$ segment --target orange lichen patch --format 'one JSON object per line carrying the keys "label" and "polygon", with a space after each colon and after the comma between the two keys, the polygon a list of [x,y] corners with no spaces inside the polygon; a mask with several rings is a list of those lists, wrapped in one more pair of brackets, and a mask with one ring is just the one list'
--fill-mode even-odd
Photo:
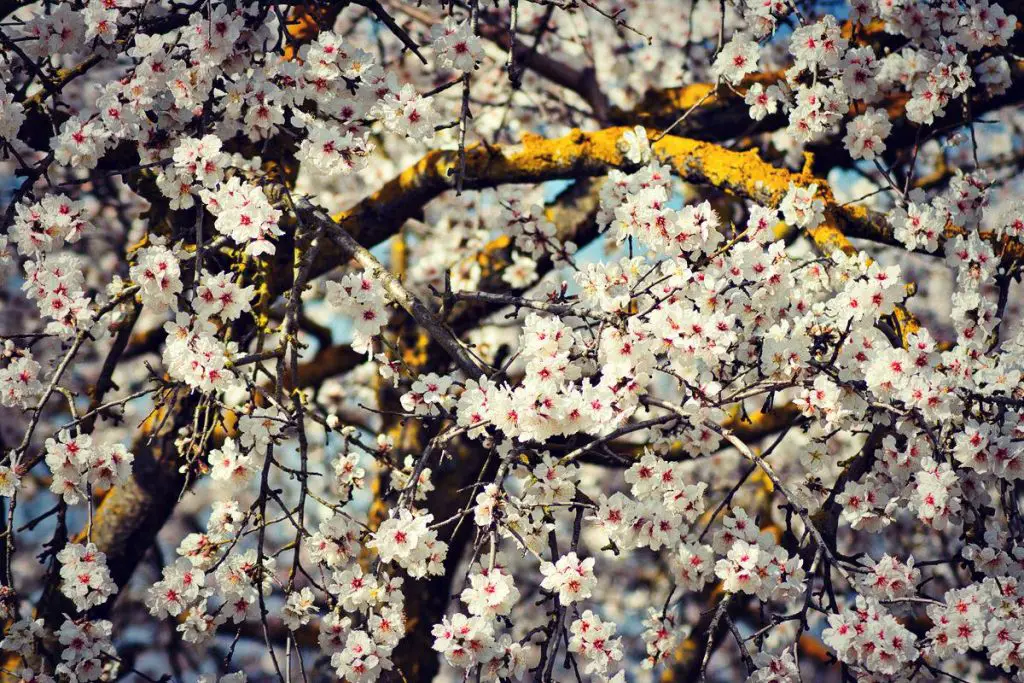
{"label": "orange lichen patch", "polygon": [[756,149],[740,152],[726,149],[712,143],[671,136],[667,136],[654,144],[654,152],[664,163],[668,163],[684,179],[692,182],[711,185],[727,192],[778,208],[791,185],[803,187],[817,186],[816,195],[825,204],[825,221],[820,225],[806,231],[821,254],[832,254],[836,249],[852,255],[856,251],[846,236],[851,233],[865,237],[874,234],[889,238],[884,218],[859,205],[840,206],[827,183],[814,176],[810,169],[812,159],[807,159],[800,173],[775,167],[762,159]]}
{"label": "orange lichen patch", "polygon": [[859,29],[862,34],[871,35],[884,33],[885,26],[885,22],[880,20],[873,20],[865,26],[861,26],[858,22],[845,21],[840,28],[842,37],[848,40],[852,38],[855,31]]}
{"label": "orange lichen patch", "polygon": [[543,135],[537,134],[531,131],[523,131],[520,136],[520,144],[531,144],[545,139]]}
{"label": "orange lichen patch", "polygon": [[737,410],[723,422],[722,427],[729,430],[745,442],[760,438],[777,431],[790,424],[800,413],[799,409],[792,403],[787,403],[767,412],[757,411],[747,415],[741,415]]}
{"label": "orange lichen patch", "polygon": [[[887,112],[890,119],[897,120],[904,116],[906,106],[911,97],[905,92],[898,92],[883,100],[882,105]],[[850,112],[856,113],[856,109],[852,106]]]}
{"label": "orange lichen patch", "polygon": [[500,272],[509,264],[509,249],[511,245],[511,238],[506,235],[501,235],[489,243],[475,255],[475,259],[481,268],[481,278],[487,278]]}
{"label": "orange lichen patch", "polygon": [[[730,90],[723,87],[716,96],[708,96],[719,87],[713,83],[697,83],[675,88],[670,88],[648,94],[649,99],[645,99],[645,103],[640,105],[640,109],[646,111],[655,111],[658,105],[672,107],[681,113],[703,101],[703,104],[710,107],[724,100],[734,100],[738,97]],[[786,73],[782,70],[753,73],[743,79],[734,89],[743,96],[753,84],[770,85],[784,79]]]}
{"label": "orange lichen patch", "polygon": [[150,237],[149,233],[146,233],[136,242],[130,245],[126,248],[126,252],[129,256],[133,254],[137,251],[149,245],[150,243]]}
{"label": "orange lichen patch", "polygon": [[807,233],[821,254],[828,255],[838,250],[847,255],[855,254],[856,250],[844,233],[837,226],[841,221],[835,210],[827,210],[825,222],[814,228],[809,229]]}
{"label": "orange lichen patch", "polygon": [[809,634],[805,633],[801,635],[798,644],[799,652],[802,657],[809,657],[817,661],[825,663],[832,659],[832,654],[819,638]]}
{"label": "orange lichen patch", "polygon": [[[660,677],[661,683],[678,683],[683,680],[683,676],[677,675],[677,671],[691,668],[699,652],[699,647],[695,638],[687,638],[672,652],[672,665],[664,669]],[[688,677],[687,680],[694,680]]]}
{"label": "orange lichen patch", "polygon": [[319,7],[314,2],[294,6],[290,11],[286,28],[289,38],[284,47],[283,59],[289,61],[296,58],[299,48],[303,45],[315,40],[321,30],[325,28],[329,29],[337,17],[343,3],[333,3],[326,7]]}
{"label": "orange lichen patch", "polygon": [[1001,258],[1004,264],[1024,261],[1024,243],[1012,238],[997,235],[993,233],[983,232],[980,235],[982,239],[992,242],[995,246],[995,252],[997,256]]}
{"label": "orange lichen patch", "polygon": [[[711,185],[733,195],[778,207],[791,184],[801,186],[817,185],[817,193],[826,205],[826,223],[808,233],[821,250],[829,254],[835,249],[852,250],[845,235],[870,238],[873,234],[891,241],[883,218],[858,205],[839,207],[827,183],[814,176],[807,165],[799,172],[776,167],[761,158],[756,150],[736,151],[708,142],[669,135],[652,145],[655,157],[671,166],[683,179],[696,184]],[[466,149],[464,186],[471,190],[511,183],[530,183],[604,175],[613,168],[631,168],[635,165],[625,158],[619,141],[627,128],[615,127],[588,133],[575,130],[563,138],[549,139],[525,136],[519,144],[499,146],[476,144]],[[355,207],[337,214],[333,219],[363,244],[371,247],[393,234],[405,220],[416,215],[429,200],[454,187],[460,159],[456,151],[432,151]],[[313,273],[324,272],[338,262],[334,247],[326,246],[319,257]]]}
{"label": "orange lichen patch", "polygon": [[668,107],[680,111],[684,111],[702,102],[710,107],[717,103],[717,98],[712,95],[717,89],[717,84],[709,83],[697,83],[675,88],[670,88],[652,93],[648,93],[648,97],[640,107],[646,111],[653,111],[659,108]]}
{"label": "orange lichen patch", "polygon": [[[636,166],[624,157],[620,141],[627,128],[615,127],[589,133],[574,130],[569,135],[555,139],[526,137],[520,144],[496,146],[479,143],[466,149],[464,188],[475,189],[513,183],[530,183],[604,175],[613,168],[631,168]],[[354,208],[336,214],[334,220],[366,246],[377,244],[393,234],[405,220],[417,214],[426,202],[454,187],[460,164],[458,152],[450,151],[431,151]],[[735,152],[710,143],[667,135],[653,146],[659,157],[670,162],[684,178],[698,183],[714,185],[736,195],[778,204],[791,182],[806,184],[815,181],[812,176],[775,168],[760,158],[756,152]],[[318,271],[337,261],[337,256],[328,247],[318,261]]]}
{"label": "orange lichen patch", "polygon": [[421,330],[417,335],[414,344],[406,346],[402,351],[402,362],[407,366],[411,368],[418,368],[424,366],[428,360],[428,352],[431,346],[431,338],[426,332]]}
{"label": "orange lichen patch", "polygon": [[391,249],[391,257],[390,268],[394,275],[401,281],[405,279],[408,267],[409,251],[407,241],[402,233],[398,233],[392,242]]}
{"label": "orange lichen patch", "polygon": [[899,333],[905,344],[908,335],[918,332],[920,329],[920,322],[903,306],[898,306],[894,309],[894,313],[899,329]]}
{"label": "orange lichen patch", "polygon": [[796,173],[783,168],[777,168],[761,158],[757,150],[733,151],[713,143],[674,136],[665,136],[653,145],[654,154],[664,163],[668,164],[685,180],[699,184],[710,185],[726,192],[757,201],[767,205],[779,206],[791,183],[803,187],[817,182],[820,187],[823,183],[807,172]]}
{"label": "orange lichen patch", "polygon": [[268,182],[273,183],[281,183],[291,188],[293,187],[299,171],[299,164],[293,156],[288,156],[280,160],[265,160],[261,167]]}

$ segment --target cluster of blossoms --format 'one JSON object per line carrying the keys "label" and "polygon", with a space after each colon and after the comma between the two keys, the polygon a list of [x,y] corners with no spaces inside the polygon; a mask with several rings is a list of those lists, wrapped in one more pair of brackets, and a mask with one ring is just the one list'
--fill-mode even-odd
{"label": "cluster of blossoms", "polygon": [[19,348],[9,341],[4,344],[2,359],[6,362],[0,370],[0,405],[7,407],[26,407],[42,390],[42,384],[40,380],[40,364],[34,360],[30,351]]}
{"label": "cluster of blossoms", "polygon": [[411,84],[405,84],[400,89],[386,83],[383,96],[371,111],[393,134],[418,139],[432,139],[439,122],[439,116],[430,101],[419,94]]}
{"label": "cluster of blossoms", "polygon": [[948,658],[963,655],[972,651],[985,653],[989,662],[1007,672],[1018,669],[1024,661],[1024,639],[1021,628],[1022,624],[1020,574],[1019,569],[1009,574],[999,572],[965,588],[948,590],[941,603],[929,606],[927,610],[932,626],[927,633],[929,652],[937,657]]}
{"label": "cluster of blossoms", "polygon": [[202,139],[186,138],[179,142],[172,155],[173,165],[161,172],[156,181],[159,188],[170,200],[169,207],[180,210],[192,208],[195,204],[194,188],[213,189],[223,177],[227,156],[222,150],[222,140],[214,135],[205,135]]}
{"label": "cluster of blossoms", "polygon": [[280,210],[272,206],[263,190],[259,187],[243,181],[237,176],[233,176],[225,182],[218,184],[215,189],[207,191],[203,194],[206,208],[215,218],[214,227],[219,233],[232,239],[236,244],[243,245],[248,256],[256,256],[276,253],[276,248],[271,239],[284,234],[278,225],[281,218]]}
{"label": "cluster of blossoms", "polygon": [[164,570],[162,578],[150,588],[147,598],[147,605],[152,615],[178,617],[190,606],[204,596],[205,572],[195,569],[191,558],[181,558],[172,566]]}
{"label": "cluster of blossoms", "polygon": [[168,333],[162,356],[169,375],[192,388],[203,392],[226,391],[236,386],[236,376],[229,366],[231,359],[237,352],[236,342],[225,342],[216,334],[217,329],[210,321],[194,320],[185,314],[179,313],[176,320],[165,323],[164,330]]}
{"label": "cluster of blossoms", "polygon": [[892,556],[885,555],[877,562],[872,562],[871,572],[862,578],[861,594],[880,600],[894,601],[914,595],[921,576],[920,570],[915,568],[912,556],[905,565]]}
{"label": "cluster of blossoms", "polygon": [[[621,660],[623,655],[620,639],[613,638],[617,630],[614,623],[603,621],[588,609],[570,625],[570,638],[568,650],[582,657],[587,662],[583,672],[595,676],[595,680],[608,680],[608,667]],[[625,681],[624,672],[619,672],[610,680],[617,681]]]}
{"label": "cluster of blossoms", "polygon": [[131,475],[134,456],[123,444],[117,443],[100,445],[94,444],[90,435],[80,434],[73,436],[67,431],[58,432],[56,439],[47,439],[45,445],[45,461],[52,474],[50,490],[63,498],[64,502],[72,505],[91,497],[91,492],[110,488],[127,480]]}
{"label": "cluster of blossoms", "polygon": [[829,627],[823,632],[822,636],[827,645],[835,651],[840,660],[846,664],[860,668],[870,673],[890,676],[897,675],[905,664],[917,658],[916,636],[908,630],[877,601],[867,598],[858,597],[855,606],[828,617]]}
{"label": "cluster of blossoms", "polygon": [[13,94],[6,91],[0,94],[0,140],[11,140],[15,139],[25,119],[24,107],[21,103],[14,100]]}
{"label": "cluster of blossoms", "polygon": [[455,614],[452,618],[445,617],[442,622],[434,627],[434,649],[444,654],[446,661],[453,667],[471,669],[479,665],[482,680],[497,681],[510,678],[521,679],[529,669],[535,668],[539,663],[537,651],[514,641],[506,634],[499,638],[495,637],[493,623],[481,617],[467,617],[462,614]]}
{"label": "cluster of blossoms", "polygon": [[90,299],[86,296],[84,276],[80,257],[67,252],[45,255],[37,261],[27,261],[25,265],[26,280],[22,286],[27,297],[35,301],[42,315],[52,320],[45,328],[46,333],[65,337],[70,337],[91,321]]}
{"label": "cluster of blossoms", "polygon": [[877,109],[870,109],[863,114],[853,119],[848,125],[844,143],[853,158],[873,161],[884,153],[886,148],[884,141],[893,128],[886,111]]}
{"label": "cluster of blossoms", "polygon": [[[913,44],[880,56],[873,45],[851,45],[838,21],[828,14],[818,21],[797,26],[787,43],[795,63],[776,84],[750,83],[744,98],[753,119],[759,121],[780,107],[790,113],[785,138],[775,137],[777,143],[801,147],[833,133],[856,101],[871,105],[888,95],[902,91],[907,94],[906,117],[913,123],[929,125],[946,114],[949,104],[964,96],[977,81],[994,93],[1003,93],[1012,79],[1005,56],[980,57],[971,66],[971,55],[996,47],[1005,47],[1013,33],[1016,18],[1007,14],[1000,5],[986,2],[970,3],[972,11],[964,12],[953,3],[926,4],[854,2],[855,16],[850,19],[866,25],[879,18],[885,22],[885,32],[910,38]],[[892,127],[885,110],[869,109],[849,122],[844,143],[853,158],[872,160],[886,148],[884,142]],[[736,86],[756,68],[762,48],[748,35],[737,33],[721,48],[709,73]],[[756,4],[767,16],[754,12],[747,18],[757,37],[773,32],[776,20],[791,11],[784,3],[765,2]]]}
{"label": "cluster of blossoms", "polygon": [[[270,591],[274,565],[274,558],[258,558],[255,550],[217,556],[216,549],[208,553],[189,554],[163,570],[163,578],[148,589],[146,601],[150,613],[160,618],[170,616],[179,617],[180,622],[177,628],[185,642],[196,644],[206,644],[215,635],[217,627],[225,623],[241,623],[258,613],[261,593],[265,595]],[[178,551],[188,550],[184,545]]]}
{"label": "cluster of blossoms", "polygon": [[228,437],[219,449],[212,450],[209,455],[209,461],[211,469],[210,476],[212,480],[220,482],[225,486],[224,493],[229,495],[242,489],[258,471],[258,464],[252,452],[248,450],[244,452],[240,451],[235,440]]}
{"label": "cluster of blossoms", "polygon": [[112,136],[100,120],[95,119],[85,120],[78,116],[72,116],[62,125],[58,134],[50,141],[56,162],[63,165],[87,169],[94,168],[112,140]]}
{"label": "cluster of blossoms", "polygon": [[438,61],[439,66],[460,71],[472,71],[483,58],[483,48],[480,38],[473,33],[471,23],[467,21],[459,22],[451,17],[446,17],[443,23],[434,25],[431,29],[432,47]]}
{"label": "cluster of blossoms", "polygon": [[381,284],[366,273],[352,273],[342,278],[340,282],[329,281],[327,286],[326,301],[334,308],[351,319],[353,326],[353,349],[361,353],[370,351],[372,338],[380,333],[387,320],[386,304],[387,296]]}
{"label": "cluster of blossoms", "polygon": [[616,231],[619,242],[631,237],[653,252],[666,255],[680,250],[686,253],[712,253],[721,241],[718,217],[707,202],[697,206],[687,206],[678,211],[670,207],[669,199],[672,192],[672,177],[669,168],[658,164],[649,164],[634,174],[628,175],[621,172],[612,173],[602,192],[601,202],[602,210],[597,219]]}
{"label": "cluster of blossoms", "polygon": [[182,292],[181,266],[178,256],[165,246],[159,244],[146,247],[139,251],[135,262],[130,271],[130,278],[139,286],[141,299],[146,306],[157,311],[162,311],[174,306],[176,297]]}
{"label": "cluster of blossoms", "polygon": [[56,635],[61,647],[61,661],[54,670],[59,680],[64,678],[75,681],[92,681],[116,674],[116,651],[111,641],[113,630],[111,622],[106,620],[74,621],[69,619],[64,621]]}
{"label": "cluster of blossoms", "polygon": [[[402,590],[403,580],[381,571],[375,574],[365,574],[357,562],[349,564],[349,558],[354,549],[358,533],[355,526],[336,515],[330,528],[321,527],[320,542],[337,549],[344,546],[344,552],[311,553],[318,565],[324,569],[333,568],[328,589],[334,609],[325,615],[320,623],[319,646],[328,655],[337,675],[347,680],[361,681],[376,680],[383,671],[392,669],[391,655],[405,634],[403,614],[404,599]],[[316,608],[306,607],[305,612]],[[337,540],[332,542],[330,534]]]}
{"label": "cluster of blossoms", "polygon": [[650,606],[647,616],[644,620],[644,630],[642,635],[646,648],[647,655],[642,664],[642,669],[649,670],[668,660],[673,654],[682,641],[689,635],[689,628],[678,623],[677,616]]}
{"label": "cluster of blossoms", "polygon": [[646,546],[655,551],[665,546],[670,550],[686,545],[693,539],[688,538],[690,526],[704,512],[706,483],[687,484],[686,465],[668,462],[651,453],[647,453],[626,471],[624,479],[631,486],[633,500],[619,492],[601,499],[594,519],[618,547],[626,550]]}
{"label": "cluster of blossoms", "polygon": [[451,666],[469,671],[478,666],[483,680],[496,681],[524,676],[527,670],[535,668],[539,662],[539,651],[527,644],[517,642],[509,633],[501,633],[501,622],[507,620],[520,595],[508,570],[499,563],[489,568],[475,566],[469,576],[470,586],[462,592],[461,598],[471,616],[458,613],[444,619],[432,628],[433,648],[442,654]]}
{"label": "cluster of blossoms", "polygon": [[754,83],[748,89],[743,101],[749,106],[749,116],[756,121],[760,121],[770,114],[775,114],[779,108],[783,95],[781,88],[777,85],[770,85],[766,87],[760,83]]}
{"label": "cluster of blossoms", "polygon": [[66,244],[74,244],[92,227],[84,215],[83,202],[73,200],[62,194],[48,194],[35,204],[19,204],[15,206],[15,216],[9,230],[8,235],[21,254],[45,253],[59,250]]}
{"label": "cluster of blossoms", "polygon": [[471,615],[478,616],[496,617],[510,613],[513,606],[518,602],[520,594],[515,585],[513,577],[498,566],[491,569],[482,568],[479,572],[468,575],[470,586],[462,592],[461,597]]}
{"label": "cluster of blossoms", "polygon": [[355,521],[343,514],[336,514],[321,522],[317,531],[311,536],[308,551],[313,561],[333,570],[345,567],[350,559],[356,556],[359,547],[358,542],[360,535],[359,528]]}
{"label": "cluster of blossoms", "polygon": [[[306,116],[297,110],[293,115],[293,123],[306,129],[307,134],[301,142],[296,157],[321,172],[334,176],[346,175],[363,168],[374,146],[369,140],[370,130],[359,122],[372,107],[398,84],[373,63],[374,59],[369,53],[343,42],[340,36],[331,32],[321,32],[315,41],[301,47],[299,54],[302,64],[300,73],[296,74],[299,90],[295,94],[296,102],[315,99],[319,110],[334,119]],[[359,85],[350,96],[343,96],[344,89]]]}
{"label": "cluster of blossoms", "polygon": [[445,542],[438,540],[437,531],[429,526],[434,516],[430,514],[411,513],[408,509],[403,509],[397,514],[382,522],[366,545],[375,549],[382,562],[388,563],[394,562],[404,569],[413,577],[441,574],[448,547]]}
{"label": "cluster of blossoms", "polygon": [[632,398],[629,388],[620,389],[617,385],[619,377],[607,373],[599,384],[582,387],[568,381],[578,378],[578,370],[570,361],[570,353],[577,341],[573,331],[558,319],[531,314],[526,321],[521,352],[528,373],[523,383],[514,388],[498,386],[486,379],[473,383],[459,398],[456,410],[460,425],[471,426],[487,420],[506,436],[521,441],[542,441],[557,435],[611,431],[617,422],[627,417]]}
{"label": "cluster of blossoms", "polygon": [[972,250],[981,250],[977,257],[984,259],[988,245],[977,244],[977,236],[971,239],[970,234],[979,228],[986,217],[984,209],[985,186],[988,181],[983,170],[972,174],[959,173],[952,178],[946,191],[929,199],[919,190],[912,191],[904,205],[895,207],[888,217],[894,229],[894,237],[908,248],[934,252],[938,249],[940,239],[947,227],[969,232],[966,244],[962,234],[946,242],[946,255],[949,262],[956,265],[964,261]]}
{"label": "cluster of blossoms", "polygon": [[769,652],[761,652],[753,659],[756,669],[747,679],[747,683],[797,683],[801,680],[799,668],[791,650],[787,650],[776,655]]}
{"label": "cluster of blossoms", "polygon": [[[66,619],[54,635],[56,643],[60,644],[60,658],[53,670],[55,677],[26,665],[16,672],[25,683],[52,683],[56,680],[89,681],[102,680],[117,673],[116,650],[111,641],[113,631],[111,622],[106,620],[78,620]],[[11,624],[0,642],[0,649],[25,658],[32,656],[36,643],[47,634],[43,619],[21,619]]]}
{"label": "cluster of blossoms", "polygon": [[[725,528],[716,534],[715,545],[719,553],[725,553],[725,558],[717,561],[714,574],[720,579],[723,590],[730,592],[741,592],[756,595],[761,601],[782,600],[799,596],[804,590],[804,571],[799,557],[790,557],[785,549],[777,545],[772,535],[767,532],[760,532],[755,524],[731,524],[728,518],[724,522]],[[739,520],[747,517],[741,509],[736,509]]]}
{"label": "cluster of blossoms", "polygon": [[300,590],[290,594],[282,611],[282,618],[286,626],[293,631],[297,630],[308,623],[317,613],[315,602],[315,597],[311,588],[305,586]]}
{"label": "cluster of blossoms", "polygon": [[757,70],[757,64],[760,54],[760,47],[757,42],[742,34],[736,34],[720,51],[710,71],[715,78],[723,78],[733,85],[740,83],[745,76]]}
{"label": "cluster of blossoms", "polygon": [[920,461],[921,468],[915,475],[915,488],[909,502],[912,510],[916,512],[918,519],[938,530],[944,530],[952,520],[958,520],[961,507],[960,501],[962,494],[957,475],[948,463],[937,464],[932,458],[924,457]]}
{"label": "cluster of blossoms", "polygon": [[98,550],[94,544],[67,544],[56,556],[60,564],[61,592],[71,600],[79,611],[84,611],[103,603],[114,593],[115,587],[106,564],[106,555]]}
{"label": "cluster of blossoms", "polygon": [[452,378],[445,376],[440,376],[435,373],[429,373],[418,378],[410,387],[410,391],[402,395],[401,402],[403,409],[415,415],[439,415],[442,409],[450,408],[453,401],[448,392],[452,385]]}
{"label": "cluster of blossoms", "polygon": [[541,566],[541,573],[544,577],[540,587],[557,593],[559,602],[564,606],[578,602],[591,596],[596,583],[596,578],[593,571],[595,559],[591,558],[580,560],[575,552],[571,552],[559,558],[556,563],[546,563]]}
{"label": "cluster of blossoms", "polygon": [[254,294],[254,287],[240,285],[237,279],[233,279],[229,274],[224,273],[215,275],[207,275],[197,289],[194,307],[197,314],[203,318],[208,319],[215,316],[224,322],[232,321],[251,309],[250,303]]}

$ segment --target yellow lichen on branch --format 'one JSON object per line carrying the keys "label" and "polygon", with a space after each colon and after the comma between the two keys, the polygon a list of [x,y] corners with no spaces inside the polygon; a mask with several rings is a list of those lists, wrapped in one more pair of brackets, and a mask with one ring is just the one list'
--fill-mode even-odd
{"label": "yellow lichen on branch", "polygon": [[[531,136],[514,145],[471,144],[466,150],[464,188],[479,189],[517,183],[535,183],[561,179],[580,179],[607,174],[612,169],[635,169],[638,165],[626,158],[621,140],[628,127],[614,127],[592,132],[574,130],[564,137],[552,139]],[[653,151],[659,159],[671,165],[682,178],[692,183],[713,186],[735,195],[777,207],[791,184],[805,186],[818,183],[820,197],[826,202],[833,227],[844,232],[852,222],[865,221],[857,230],[863,237],[871,233],[878,218],[861,211],[838,206],[826,184],[806,171],[796,172],[774,166],[761,158],[756,151],[737,152],[712,143],[669,135],[654,143]],[[455,186],[459,163],[458,151],[431,151],[374,193],[353,207],[334,216],[335,221],[364,246],[373,246],[395,234],[406,220],[419,214],[426,203]],[[340,261],[336,248],[329,246],[322,250],[313,269],[314,274],[324,272]],[[814,240],[826,244],[835,237],[824,232]]]}
{"label": "yellow lichen on branch", "polygon": [[654,152],[663,163],[669,164],[680,177],[693,183],[713,186],[723,191],[773,207],[779,207],[791,186],[802,187],[816,186],[816,196],[823,202],[825,209],[825,222],[806,231],[821,253],[829,254],[838,249],[848,254],[856,251],[845,236],[852,229],[864,238],[874,234],[885,238],[881,228],[885,223],[884,217],[857,206],[846,207],[837,203],[828,183],[812,175],[808,164],[799,172],[777,167],[762,159],[756,150],[734,151],[713,143],[667,135],[654,144]]}
{"label": "yellow lichen on branch", "polygon": [[685,112],[694,110],[691,115],[695,119],[686,128],[688,133],[698,134],[701,124],[710,123],[716,131],[726,123],[720,120],[715,122],[714,118],[724,116],[729,124],[752,124],[747,114],[743,98],[751,86],[757,83],[768,86],[784,80],[785,74],[782,70],[751,74],[733,89],[715,83],[705,82],[648,91],[637,106],[630,110],[612,109],[611,119],[617,123],[635,122],[654,127],[665,126]]}

